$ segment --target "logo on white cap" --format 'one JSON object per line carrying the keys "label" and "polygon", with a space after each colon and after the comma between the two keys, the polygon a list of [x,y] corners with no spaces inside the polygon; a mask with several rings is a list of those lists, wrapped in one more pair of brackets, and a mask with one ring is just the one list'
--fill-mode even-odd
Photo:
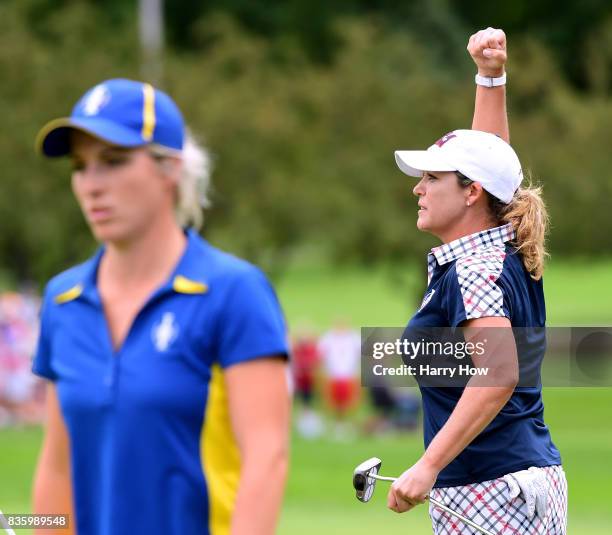
{"label": "logo on white cap", "polygon": [[100,84],[92,89],[87,98],[83,106],[83,113],[88,116],[97,115],[102,107],[104,107],[110,100],[110,93],[104,84]]}
{"label": "logo on white cap", "polygon": [[452,132],[446,134],[441,138],[434,143],[439,147],[442,147],[445,143],[452,139],[457,137],[457,135]]}

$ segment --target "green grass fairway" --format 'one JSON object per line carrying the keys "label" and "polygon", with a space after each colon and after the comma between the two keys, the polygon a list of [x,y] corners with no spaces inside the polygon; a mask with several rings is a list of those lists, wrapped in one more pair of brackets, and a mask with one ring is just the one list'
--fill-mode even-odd
{"label": "green grass fairway", "polygon": [[[355,437],[345,441],[326,439],[307,441],[294,435],[290,477],[279,531],[279,535],[310,535],[314,533],[337,535],[368,535],[372,533],[421,535],[432,532],[425,505],[406,514],[398,515],[387,510],[385,504],[387,484],[379,482],[374,500],[367,504],[358,503],[351,488],[352,469],[362,460],[375,455],[383,459],[383,473],[398,474],[410,465],[422,453],[422,440],[420,434],[380,437]],[[612,389],[570,389],[550,388],[545,391],[546,417],[556,443],[561,451],[569,483],[569,533],[573,535],[608,535],[612,524],[612,510],[610,506],[612,466],[608,459],[612,448],[612,427],[609,423],[609,409],[612,405]],[[39,429],[0,431],[0,509],[6,512],[25,512],[29,510],[30,482],[41,434]]]}
{"label": "green grass fairway", "polygon": [[[374,455],[383,459],[383,472],[395,476],[412,464],[422,452],[422,437],[418,434],[377,437],[354,436],[342,442],[326,438],[308,441],[293,435],[291,470],[279,533],[283,535],[328,534],[332,535],[411,534],[416,535],[432,533],[425,505],[406,514],[398,515],[385,509],[387,484],[379,482],[375,498],[368,505],[358,502],[351,487],[352,470],[359,462]],[[606,535],[612,532],[611,484],[612,480],[612,427],[610,416],[612,404],[612,388],[547,388],[545,392],[546,418],[554,440],[561,452],[569,483],[569,534],[574,535]],[[278,285],[279,293],[292,327],[306,320],[322,331],[338,316],[350,318],[354,325],[403,325],[415,306],[413,289],[417,287],[417,277],[408,269],[393,285],[386,269],[370,271],[357,267],[337,269],[302,267],[291,270]],[[612,324],[612,285],[610,281],[612,262],[552,264],[545,278],[549,324],[558,325],[583,324]],[[21,513],[30,511],[31,480],[41,437],[40,429],[0,430],[0,509],[6,512]]]}

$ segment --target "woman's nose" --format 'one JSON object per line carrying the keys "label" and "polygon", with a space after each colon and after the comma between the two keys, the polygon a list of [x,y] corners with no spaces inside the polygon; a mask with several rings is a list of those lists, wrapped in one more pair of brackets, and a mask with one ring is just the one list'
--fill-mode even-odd
{"label": "woman's nose", "polygon": [[424,181],[423,177],[414,187],[413,190],[413,194],[416,196],[420,196],[424,195],[423,184],[423,179]]}

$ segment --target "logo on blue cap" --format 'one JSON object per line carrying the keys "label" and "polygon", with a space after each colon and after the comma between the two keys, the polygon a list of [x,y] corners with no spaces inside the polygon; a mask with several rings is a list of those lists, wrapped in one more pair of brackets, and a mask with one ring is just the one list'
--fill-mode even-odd
{"label": "logo on blue cap", "polygon": [[89,116],[97,115],[101,108],[109,102],[110,98],[110,93],[104,84],[100,84],[95,87],[86,95],[83,107],[83,111],[84,115]]}
{"label": "logo on blue cap", "polygon": [[110,144],[125,147],[136,147],[154,143],[178,151],[183,149],[184,129],[183,118],[177,106],[167,94],[146,83],[123,79],[112,79],[101,83],[86,92],[73,108],[71,116],[54,120],[43,127],[37,138],[38,148],[47,156],[62,156],[70,153],[71,130],[79,130]]}

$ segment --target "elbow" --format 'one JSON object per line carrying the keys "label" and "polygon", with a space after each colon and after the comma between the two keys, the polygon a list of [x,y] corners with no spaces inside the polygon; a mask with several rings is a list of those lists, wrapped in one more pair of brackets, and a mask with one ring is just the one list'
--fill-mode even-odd
{"label": "elbow", "polygon": [[289,469],[289,457],[288,450],[277,455],[271,464],[272,464],[274,472],[279,479],[281,481],[285,482],[287,478]]}
{"label": "elbow", "polygon": [[481,389],[482,397],[480,398],[479,403],[481,410],[481,414],[488,415],[493,417],[498,414],[510,399],[514,391],[514,387],[508,386],[497,386],[495,387],[488,387]]}
{"label": "elbow", "polygon": [[288,444],[282,443],[271,449],[268,454],[267,463],[269,471],[275,474],[275,476],[284,481],[287,477],[289,466],[289,449]]}
{"label": "elbow", "polygon": [[485,387],[485,388],[501,392],[509,392],[510,396],[519,383],[519,379],[518,372],[513,370],[493,369],[488,369],[488,373],[481,377],[473,377],[468,384],[473,387]]}
{"label": "elbow", "polygon": [[506,369],[497,369],[492,371],[485,379],[471,382],[471,386],[485,387],[480,389],[482,396],[481,401],[488,406],[499,409],[502,406],[510,399],[515,389],[519,382],[518,372]]}
{"label": "elbow", "polygon": [[266,493],[269,498],[280,501],[284,489],[287,481],[289,468],[289,459],[288,448],[281,446],[263,449],[257,448],[250,449],[248,453],[244,452],[242,459],[241,473],[240,480],[241,493],[254,497],[260,492],[263,487],[267,489]]}
{"label": "elbow", "polygon": [[511,397],[518,383],[518,376],[505,374],[496,381],[491,397],[493,405],[499,406],[503,406]]}
{"label": "elbow", "polygon": [[266,441],[246,447],[242,453],[242,464],[244,472],[260,472],[264,473],[268,476],[272,476],[279,481],[284,481],[287,477],[289,465],[289,450],[288,441],[284,439]]}
{"label": "elbow", "polygon": [[511,394],[519,383],[519,371],[517,362],[513,361],[511,362],[506,362],[495,365],[491,368],[491,374],[489,379],[491,387],[492,386],[498,387],[504,390],[509,390],[510,394]]}
{"label": "elbow", "polygon": [[493,398],[499,398],[505,402],[511,397],[515,389],[518,384],[518,377],[506,375],[504,375],[495,381],[492,386],[495,388],[491,389],[494,391]]}
{"label": "elbow", "polygon": [[510,395],[514,390],[519,382],[518,372],[511,371],[509,372],[501,373],[498,377],[496,381],[496,385],[505,390],[509,391]]}

